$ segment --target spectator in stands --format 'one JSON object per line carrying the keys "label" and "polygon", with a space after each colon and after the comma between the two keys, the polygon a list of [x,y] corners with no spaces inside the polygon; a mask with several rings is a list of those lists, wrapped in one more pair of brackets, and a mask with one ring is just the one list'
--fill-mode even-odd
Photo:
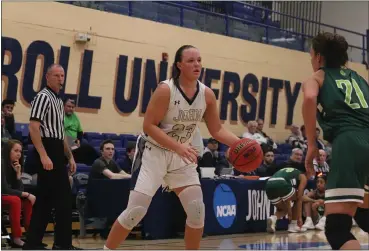
{"label": "spectator in stands", "polygon": [[324,145],[323,141],[322,141],[319,139],[321,131],[320,128],[317,127],[316,130],[316,137],[317,145],[318,149],[323,149],[323,150],[325,149],[325,145]]}
{"label": "spectator in stands", "polygon": [[4,113],[2,110],[1,115],[1,146],[2,146],[6,143],[11,139],[12,139],[12,137],[8,130],[7,129],[5,124],[6,122]]}
{"label": "spectator in stands", "polygon": [[264,158],[263,162],[255,171],[256,175],[261,177],[265,177],[272,176],[276,171],[276,167],[274,164],[274,152],[269,150],[268,151],[264,153]]}
{"label": "spectator in stands", "polygon": [[306,152],[307,148],[307,145],[305,140],[302,134],[297,125],[291,125],[291,134],[287,140],[286,140],[288,144],[289,144],[294,148],[299,148],[303,150],[303,152]]}
{"label": "spectator in stands", "polygon": [[73,146],[79,147],[82,140],[83,132],[80,121],[78,117],[75,113],[75,101],[71,99],[65,99],[64,102],[64,108],[65,112],[64,125],[65,133],[68,138],[70,138],[70,145],[73,150]]}
{"label": "spectator in stands", "polygon": [[266,138],[261,134],[257,132],[258,123],[255,121],[249,121],[247,125],[248,128],[248,132],[246,132],[241,136],[244,138],[248,138],[252,139],[256,141],[261,145],[266,144],[266,145],[270,145],[270,143],[275,150],[277,147],[277,145],[273,142],[268,142],[268,139]]}
{"label": "spectator in stands", "polygon": [[207,146],[204,150],[203,153],[199,166],[202,167],[215,167],[215,172],[214,170],[215,175],[221,176],[223,168],[230,168],[229,163],[225,156],[221,156],[219,152],[218,151],[219,142],[213,138],[209,138],[208,143],[207,141]]}
{"label": "spectator in stands", "polygon": [[94,148],[88,144],[82,144],[82,140],[83,132],[82,127],[80,121],[78,117],[75,113],[75,101],[71,99],[64,99],[64,109],[65,113],[64,122],[64,127],[67,140],[70,147],[72,151],[73,156],[76,163],[82,163],[87,165],[91,165],[99,156]]}
{"label": "spectator in stands", "polygon": [[325,150],[320,149],[319,152],[319,157],[315,159],[314,159],[313,163],[316,175],[320,173],[327,175],[329,172],[329,166],[326,161],[327,157]]}
{"label": "spectator in stands", "polygon": [[319,218],[319,216],[323,216],[324,214],[324,204],[325,192],[326,176],[322,174],[321,174],[317,176],[316,181],[316,189],[313,191],[311,191],[305,195],[303,200],[304,202],[304,209],[306,218],[305,222],[303,226],[307,229],[316,229],[314,228],[320,229],[322,224],[323,224],[323,230],[325,225],[323,220],[319,221],[318,226],[314,226],[314,222],[318,222]]}
{"label": "spectator in stands", "polygon": [[135,148],[136,150],[135,143],[136,142],[128,142],[127,144],[125,156],[123,163],[121,165],[121,169],[128,174],[131,174],[132,164],[135,153]]}
{"label": "spectator in stands", "polygon": [[213,138],[209,138],[207,143],[207,147],[204,150],[204,152],[201,159],[201,167],[215,167],[217,162],[219,158],[218,145],[218,141]]}
{"label": "spectator in stands", "polygon": [[23,184],[21,180],[23,159],[22,152],[22,143],[16,140],[9,140],[2,149],[1,178],[2,207],[9,209],[10,222],[11,226],[13,247],[19,248],[23,246],[24,242],[21,240],[22,232],[20,223],[21,221],[21,213],[23,210],[23,220],[25,229],[28,230],[31,218],[32,211],[32,207],[35,202],[36,198],[33,194],[23,191]]}
{"label": "spectator in stands", "polygon": [[332,147],[330,143],[328,141],[325,146],[325,150],[327,157],[326,161],[329,166],[330,164],[330,163],[332,155]]}
{"label": "spectator in stands", "polygon": [[263,137],[267,138],[268,136],[263,131],[264,122],[263,119],[258,119],[257,122],[257,133],[260,133]]}
{"label": "spectator in stands", "polygon": [[[317,127],[316,130],[316,138],[317,148],[319,149],[323,149],[323,150],[325,149],[325,145],[319,138],[321,132],[320,128]],[[300,131],[301,129],[301,132],[307,146],[307,140],[305,132],[305,127],[306,126],[302,125]]]}
{"label": "spectator in stands", "polygon": [[6,99],[2,101],[2,112],[4,113],[5,119],[5,126],[8,131],[12,137],[13,138],[15,138],[15,132],[16,134],[15,125],[15,120],[13,112],[15,104],[14,100],[13,100]]}
{"label": "spectator in stands", "polygon": [[302,150],[298,148],[294,148],[290,157],[290,159],[285,162],[281,164],[277,167],[277,170],[280,170],[287,167],[291,167],[297,169],[302,172],[305,172],[305,167],[303,161],[303,157],[304,155]]}
{"label": "spectator in stands", "polygon": [[305,131],[305,127],[303,124],[300,128],[301,134],[304,140],[306,141],[307,139]]}
{"label": "spectator in stands", "polygon": [[[264,121],[263,119],[258,119],[257,122],[257,133],[261,134],[261,135],[267,139],[267,144],[274,147],[274,141],[263,131]],[[278,147],[275,144],[276,148]]]}
{"label": "spectator in stands", "polygon": [[102,179],[106,178],[111,179],[117,179],[130,178],[131,176],[132,175],[128,174],[121,169],[116,163],[113,159],[114,155],[114,145],[112,141],[108,139],[103,141],[100,146],[101,156],[100,158],[96,159],[92,166],[89,178],[98,179]]}

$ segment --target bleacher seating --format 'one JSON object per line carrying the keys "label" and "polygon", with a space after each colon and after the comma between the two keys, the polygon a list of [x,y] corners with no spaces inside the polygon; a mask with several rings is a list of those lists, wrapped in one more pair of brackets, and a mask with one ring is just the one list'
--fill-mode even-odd
{"label": "bleacher seating", "polygon": [[99,147],[101,143],[103,140],[104,139],[91,139],[93,140],[89,140],[89,144],[94,147]]}
{"label": "bleacher seating", "polygon": [[94,146],[95,151],[100,155],[101,155],[100,147],[98,146]]}
{"label": "bleacher seating", "polygon": [[85,132],[84,135],[85,138],[89,141],[93,139],[101,139],[102,141],[103,137],[101,133],[91,132]]}
{"label": "bleacher seating", "polygon": [[126,148],[115,148],[115,159],[117,159],[124,156],[126,152]]}
{"label": "bleacher seating", "polygon": [[[138,137],[136,135],[128,134],[103,133],[93,132],[85,132],[84,134],[83,143],[87,143],[93,146],[96,151],[100,154],[100,146],[101,142],[105,139],[112,139],[113,143],[115,146],[115,155],[114,159],[116,160],[117,164],[121,166],[126,156],[125,154],[128,141],[135,143]],[[275,163],[279,164],[289,159],[292,151],[292,146],[286,143],[281,143],[275,151]],[[34,146],[32,144],[24,145],[24,151],[26,159],[24,168],[25,172],[29,172],[33,162],[32,156],[31,152],[35,150]],[[83,164],[77,163],[77,172],[85,173],[88,174],[91,167]],[[228,148],[229,147],[221,143],[219,144],[219,149],[218,149],[221,156],[223,156]],[[28,128],[28,124],[17,123],[15,127],[23,131],[25,127]],[[206,148],[208,139],[203,138],[203,143]]]}
{"label": "bleacher seating", "polygon": [[90,172],[91,168],[92,167],[81,163],[77,163],[77,171],[81,173],[85,173],[88,174]]}
{"label": "bleacher seating", "polygon": [[106,1],[102,7],[103,7],[104,11],[120,14],[127,15],[129,15],[129,6],[128,1],[118,1],[120,2],[112,1]]}
{"label": "bleacher seating", "polygon": [[120,140],[120,139],[119,135],[118,135],[114,133],[102,133],[104,139],[116,140]]}
{"label": "bleacher seating", "polygon": [[[264,42],[262,38],[265,34],[265,28],[256,26],[259,23],[265,25],[269,25],[278,28],[280,27],[280,22],[271,20],[271,16],[266,13],[260,7],[247,5],[240,2],[232,2],[224,11],[229,16],[238,18],[243,20],[228,20],[228,34],[227,34],[226,21],[224,17],[213,14],[208,10],[209,4],[187,1],[175,1],[170,3],[166,2],[136,1],[99,1],[92,5],[81,5],[84,7],[93,8],[119,14],[126,15],[178,26],[214,33],[223,35],[230,35],[238,38],[260,42]],[[300,46],[283,41],[273,44],[280,46],[293,49],[300,49]],[[80,6],[80,3],[72,1],[68,3]],[[191,7],[196,9],[183,8],[181,11],[181,6]],[[244,22],[254,22],[254,24],[248,24]],[[275,35],[279,33],[279,30],[276,30]],[[197,10],[203,10],[208,12],[201,12]],[[282,33],[280,33],[281,37],[277,35],[278,38],[282,37]]]}
{"label": "bleacher seating", "polygon": [[28,123],[16,123],[15,126],[15,130],[18,132],[20,132],[22,137],[28,137],[29,132],[29,128]]}
{"label": "bleacher seating", "polygon": [[[231,1],[220,4],[213,2],[173,1],[93,1],[86,2],[76,1],[66,1],[65,3],[87,8],[91,8],[108,12],[140,18],[172,25],[180,26],[192,29],[230,36],[238,38],[272,45],[289,49],[308,52],[309,48],[309,39],[311,39],[311,31],[305,31],[290,25],[290,23],[298,24],[302,23],[309,24],[308,27],[312,27],[317,25],[314,21],[304,20],[294,17],[266,8],[261,7],[256,3],[245,3],[237,1]],[[365,45],[361,48],[354,45],[348,45],[352,49],[357,49],[362,50],[363,59],[365,62]],[[319,29],[327,28],[331,29],[331,26],[324,24],[320,24]],[[334,27],[336,31],[351,32],[338,27]],[[288,20],[287,25],[284,21],[281,27],[281,20]],[[286,32],[291,34],[286,36]],[[356,36],[359,34],[352,34]]]}

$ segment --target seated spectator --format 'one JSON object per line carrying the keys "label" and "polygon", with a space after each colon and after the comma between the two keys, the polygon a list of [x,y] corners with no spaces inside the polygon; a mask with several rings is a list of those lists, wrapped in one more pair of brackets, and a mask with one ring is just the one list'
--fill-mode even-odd
{"label": "seated spectator", "polygon": [[21,239],[22,234],[21,225],[21,212],[23,211],[23,223],[26,230],[28,230],[32,212],[32,207],[35,202],[36,198],[33,194],[23,191],[23,184],[21,180],[23,159],[22,152],[22,143],[16,140],[9,140],[2,149],[1,179],[1,184],[2,204],[3,208],[8,208],[9,212],[12,235],[12,246],[18,248],[22,247],[24,243]]}
{"label": "seated spectator", "polygon": [[248,138],[252,139],[256,141],[261,145],[265,144],[268,145],[272,144],[273,149],[277,149],[277,145],[273,142],[268,142],[268,139],[266,138],[261,134],[257,132],[257,127],[258,125],[256,121],[249,121],[247,125],[248,128],[248,132],[245,132],[242,136],[242,138]]}
{"label": "seated spectator", "polygon": [[313,160],[314,169],[317,176],[320,173],[327,175],[329,172],[329,166],[326,161],[327,155],[325,151],[325,150],[320,149],[319,152],[319,158]]}
{"label": "seated spectator", "polygon": [[1,113],[1,146],[2,146],[7,143],[11,138],[12,140],[12,137],[8,130],[7,129],[5,123],[5,116],[3,110]]}
{"label": "seated spectator", "polygon": [[307,142],[307,139],[305,131],[305,127],[303,124],[300,128],[301,134],[305,142]]}
{"label": "seated spectator", "polygon": [[268,138],[267,134],[263,132],[263,129],[264,123],[263,119],[259,119],[255,122],[257,122],[257,133],[260,133],[263,137]]}
{"label": "seated spectator", "polygon": [[287,140],[286,139],[286,143],[290,144],[293,148],[299,148],[303,150],[303,152],[306,152],[307,148],[307,145],[305,140],[301,132],[298,127],[299,126],[293,125],[291,127],[291,134]]}
{"label": "seated spectator", "polygon": [[303,162],[303,152],[302,150],[298,148],[294,148],[290,157],[290,159],[277,166],[277,170],[280,170],[287,167],[291,167],[299,170],[300,171],[305,173],[305,166]]}
{"label": "seated spectator", "polygon": [[[221,175],[223,168],[229,168],[229,163],[225,156],[220,156],[219,152],[218,151],[218,141],[213,138],[209,138],[208,142],[207,143],[207,147],[204,149],[202,157],[199,163],[199,167],[215,167],[215,169],[214,173],[219,176]],[[200,173],[200,177],[201,177],[201,173],[199,169],[197,169]],[[197,143],[197,145],[202,145]],[[199,148],[199,146],[196,147]]]}
{"label": "seated spectator", "polygon": [[[319,149],[323,149],[324,151],[325,147],[325,144],[319,139],[320,133],[321,132],[320,128],[316,128],[316,134],[317,139],[316,141],[318,150]],[[305,132],[305,127],[303,124],[300,129],[302,135],[306,144],[307,144],[307,140]]]}
{"label": "seated spectator", "polygon": [[332,155],[332,147],[330,143],[328,141],[325,147],[325,150],[327,157],[326,161],[329,166],[330,164],[330,163]]}
{"label": "seated spectator", "polygon": [[322,140],[319,139],[321,131],[320,128],[316,128],[316,137],[317,145],[318,149],[323,149],[323,150],[325,149],[325,145]]}
{"label": "seated spectator", "polygon": [[15,104],[16,103],[12,100],[6,99],[2,101],[2,112],[4,113],[5,119],[5,126],[7,130],[14,139],[15,137],[15,132],[16,134],[15,125],[15,120],[13,112]]}
{"label": "seated spectator", "polygon": [[122,164],[121,165],[122,170],[128,174],[131,174],[133,158],[134,158],[136,146],[135,148],[135,142],[128,142],[126,149],[125,158]]}
{"label": "seated spectator", "polygon": [[92,165],[90,173],[89,178],[96,179],[106,179],[104,178],[113,179],[117,179],[130,178],[131,176],[132,175],[128,174],[121,169],[116,163],[113,159],[114,155],[114,145],[112,141],[110,140],[105,140],[100,144],[101,157],[95,160],[95,161]]}
{"label": "seated spectator", "polygon": [[268,177],[273,175],[276,171],[276,167],[274,164],[274,152],[272,151],[268,151],[264,153],[264,158],[263,162],[255,171],[256,175],[262,177]]}
{"label": "seated spectator", "polygon": [[218,146],[218,141],[213,138],[209,138],[208,143],[207,141],[207,146],[204,150],[200,163],[200,167],[215,167],[219,157]]}
{"label": "seated spectator", "polygon": [[257,133],[261,134],[261,135],[267,139],[267,144],[273,146],[274,146],[274,142],[263,130],[264,123],[263,119],[258,119],[257,122]]}
{"label": "seated spectator", "polygon": [[83,132],[80,121],[78,117],[75,112],[75,101],[71,99],[65,99],[64,102],[64,108],[65,114],[64,123],[65,133],[70,146],[72,151],[72,153],[76,163],[82,163],[87,165],[91,165],[99,156],[93,147],[88,144],[82,144],[82,140]]}
{"label": "seated spectator", "polygon": [[[326,176],[322,174],[316,177],[316,188],[315,190],[308,193],[304,196],[304,209],[306,218],[305,222],[303,226],[307,229],[314,229],[316,228],[313,222],[317,223],[319,219],[319,217],[324,215],[324,206],[325,192]],[[322,225],[324,221],[320,222],[319,220],[320,225]]]}

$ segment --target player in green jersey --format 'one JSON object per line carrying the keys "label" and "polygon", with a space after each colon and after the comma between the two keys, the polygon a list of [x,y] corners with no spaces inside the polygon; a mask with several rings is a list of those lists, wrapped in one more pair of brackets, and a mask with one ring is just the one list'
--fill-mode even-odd
{"label": "player in green jersey", "polygon": [[[368,83],[359,74],[345,66],[348,60],[348,44],[343,36],[326,33],[321,33],[312,39],[311,62],[314,72],[312,76],[303,83],[304,100],[302,109],[308,143],[308,151],[305,161],[305,165],[308,172],[313,173],[313,160],[317,152],[315,133],[317,119],[323,131],[324,139],[332,143],[332,158],[327,182],[325,198],[326,221],[325,232],[328,241],[333,249],[360,249],[360,244],[350,232],[352,225],[352,216],[363,230],[368,232],[369,223],[368,194],[363,191],[369,176],[369,92]],[[367,204],[363,204],[365,194],[365,200]]]}
{"label": "player in green jersey", "polygon": [[[307,177],[302,172],[297,169],[287,167],[289,168],[284,168],[278,171],[270,178],[268,180],[266,184],[266,193],[269,200],[274,204],[277,209],[275,214],[268,218],[267,223],[267,231],[273,233],[275,232],[276,222],[279,219],[283,217],[287,214],[290,221],[290,223],[288,227],[288,231],[296,233],[299,232],[303,232],[307,230],[306,228],[302,228],[302,202],[305,188],[307,184]],[[291,209],[291,201],[295,202]]]}

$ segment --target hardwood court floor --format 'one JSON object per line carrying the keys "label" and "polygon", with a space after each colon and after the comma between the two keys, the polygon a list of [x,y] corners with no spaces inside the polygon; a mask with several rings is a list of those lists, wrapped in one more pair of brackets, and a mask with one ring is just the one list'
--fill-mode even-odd
{"label": "hardwood court floor", "polygon": [[[297,234],[284,231],[278,232],[275,234],[262,233],[246,234],[210,236],[203,239],[201,245],[201,249],[208,250],[223,249],[228,249],[275,250],[289,250],[304,249],[308,250],[315,249],[331,249],[327,242],[323,231],[310,230],[304,233]],[[167,240],[128,240],[121,245],[119,249],[140,250],[159,250],[179,250],[184,249],[184,243],[183,239],[171,239]],[[86,249],[102,249],[105,241],[99,238],[94,239],[89,234],[87,238],[81,239],[73,238],[73,245]],[[368,250],[369,235],[356,227],[351,230],[362,245],[362,249]],[[48,236],[44,238],[44,242],[48,244],[50,249],[53,242],[53,236]]]}

